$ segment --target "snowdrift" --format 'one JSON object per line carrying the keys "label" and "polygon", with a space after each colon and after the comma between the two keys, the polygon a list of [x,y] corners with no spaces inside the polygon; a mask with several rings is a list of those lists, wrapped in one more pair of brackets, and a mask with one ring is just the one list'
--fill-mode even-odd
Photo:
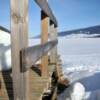
{"label": "snowdrift", "polygon": [[0,30],[0,71],[3,70],[7,70],[11,68],[11,48],[10,35],[9,33],[2,30]]}
{"label": "snowdrift", "polygon": [[[58,43],[59,52],[61,56],[63,63],[63,71],[64,77],[68,78],[70,80],[70,84],[71,84],[70,88],[66,89],[66,91],[58,97],[58,100],[71,100],[70,97],[71,94],[73,94],[73,89],[74,85],[78,82],[82,84],[84,86],[85,90],[85,95],[82,100],[100,100],[100,79],[99,81],[100,75],[100,45],[99,47],[100,42],[100,38],[90,38],[76,37],[72,38],[61,37],[63,38],[59,38],[59,45]],[[76,99],[71,99],[74,100],[78,100]],[[80,86],[79,88],[81,89]],[[81,92],[83,92],[82,90]],[[78,91],[77,92],[78,94]],[[67,95],[68,94],[70,95]]]}

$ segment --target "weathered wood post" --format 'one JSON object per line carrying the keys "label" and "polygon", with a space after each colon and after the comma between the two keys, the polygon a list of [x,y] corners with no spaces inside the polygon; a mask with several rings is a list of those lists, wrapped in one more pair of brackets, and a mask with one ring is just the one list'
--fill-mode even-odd
{"label": "weathered wood post", "polygon": [[26,47],[27,47],[28,43],[28,26],[27,28],[28,22],[28,0],[10,0],[11,16],[11,44],[12,66],[12,72],[13,82],[14,96],[14,100],[29,100],[29,79],[28,75],[29,77],[29,72],[27,71],[23,71],[23,68],[26,66],[20,61],[22,61],[23,55],[21,55],[21,50]]}
{"label": "weathered wood post", "polygon": [[[41,25],[42,29],[41,36],[41,43],[43,44],[47,42],[48,42],[48,18],[46,14],[42,11],[41,12]],[[42,70],[41,68],[42,73],[42,77],[47,77],[48,75],[48,54],[44,56],[43,56],[41,60]]]}
{"label": "weathered wood post", "polygon": [[[50,21],[50,40],[57,40],[57,26],[56,28],[52,21]],[[57,46],[53,48],[50,53],[50,63],[56,64],[57,60]]]}
{"label": "weathered wood post", "polygon": [[[57,64],[57,54],[58,56],[57,51],[57,46],[55,46],[50,52],[50,62],[51,64],[55,64],[55,68],[57,73],[58,73],[58,68],[59,70],[58,66],[59,67]],[[51,41],[56,40],[57,40],[57,26],[55,26],[53,22],[50,20],[50,34],[49,32],[50,39]],[[56,86],[53,94],[51,100],[53,100],[57,99],[57,94],[58,88]]]}

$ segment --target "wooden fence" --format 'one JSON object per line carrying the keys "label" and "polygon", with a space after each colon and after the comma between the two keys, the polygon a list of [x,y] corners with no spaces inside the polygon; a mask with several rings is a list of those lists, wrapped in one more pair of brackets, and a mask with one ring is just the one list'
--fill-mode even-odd
{"label": "wooden fence", "polygon": [[[10,0],[11,24],[11,47],[12,65],[12,72],[14,95],[14,100],[30,100],[30,93],[29,86],[30,88],[29,79],[29,70],[32,66],[34,64],[40,59],[41,59],[41,68],[42,76],[40,77],[47,77],[48,75],[48,61],[49,55],[48,57],[48,52],[50,52],[50,62],[52,63],[56,63],[57,55],[57,46],[56,46],[58,41],[57,40],[57,27],[58,25],[56,19],[53,14],[52,11],[49,6],[47,0],[34,0],[41,9],[41,44],[36,46],[30,47],[28,47],[28,0]],[[48,28],[50,28],[50,42],[48,42]]]}

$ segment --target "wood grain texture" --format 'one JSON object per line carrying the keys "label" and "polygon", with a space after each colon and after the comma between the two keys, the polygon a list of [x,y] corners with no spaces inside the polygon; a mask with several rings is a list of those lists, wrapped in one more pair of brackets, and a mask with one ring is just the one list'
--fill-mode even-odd
{"label": "wood grain texture", "polygon": [[[48,18],[46,14],[42,11],[41,12],[41,44],[45,44],[48,40]],[[48,75],[48,54],[46,54],[46,55],[42,57],[41,62],[42,68],[41,69],[42,73],[42,77],[47,77]],[[46,2],[47,2],[47,1],[46,0]]]}
{"label": "wood grain texture", "polygon": [[56,28],[58,25],[57,21],[55,17],[52,12],[52,11],[49,6],[47,2],[47,0],[35,0],[35,1],[39,6],[44,13],[49,17],[50,17],[50,20],[55,24]]}
{"label": "wood grain texture", "polygon": [[24,62],[22,62],[26,65],[24,71],[25,71],[32,67],[32,65],[34,65],[41,57],[45,55],[57,45],[58,41],[56,39],[55,41],[51,41],[42,45],[39,45],[31,47],[26,48],[21,51],[25,54],[22,55],[26,55],[22,58],[24,58]]}
{"label": "wood grain texture", "polygon": [[23,64],[21,64],[20,53],[21,49],[27,47],[28,41],[28,34],[27,36],[28,30],[27,24],[28,22],[28,0],[10,0],[11,17],[11,42],[12,46],[11,44],[12,60],[12,66],[13,82],[14,96],[14,100],[29,100],[29,80],[28,76],[29,72],[28,71],[26,72],[21,72],[21,68],[23,68]]}
{"label": "wood grain texture", "polygon": [[[50,35],[50,40],[52,41],[57,40],[57,29],[51,21],[50,24],[50,33],[49,37]],[[57,61],[57,46],[55,46],[50,52],[50,62],[52,63],[56,63]]]}

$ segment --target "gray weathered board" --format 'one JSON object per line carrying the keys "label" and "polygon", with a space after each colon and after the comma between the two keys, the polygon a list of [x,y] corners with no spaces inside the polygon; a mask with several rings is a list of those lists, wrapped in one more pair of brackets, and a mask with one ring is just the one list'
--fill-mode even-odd
{"label": "gray weathered board", "polygon": [[22,62],[25,64],[26,68],[25,67],[26,70],[30,68],[31,67],[33,67],[31,66],[37,62],[35,61],[38,61],[42,56],[46,54],[53,48],[57,45],[58,41],[56,39],[55,41],[51,41],[42,45],[32,46],[34,47],[29,47],[25,49],[24,49],[21,51],[25,53],[21,53],[24,54],[24,58],[22,58],[26,60],[22,60],[26,62]]}
{"label": "gray weathered board", "polygon": [[43,12],[49,17],[50,17],[51,21],[53,22],[56,27],[58,26],[57,21],[55,17],[52,12],[52,11],[49,6],[47,2],[45,1],[47,0],[35,0],[35,1],[40,7]]}

